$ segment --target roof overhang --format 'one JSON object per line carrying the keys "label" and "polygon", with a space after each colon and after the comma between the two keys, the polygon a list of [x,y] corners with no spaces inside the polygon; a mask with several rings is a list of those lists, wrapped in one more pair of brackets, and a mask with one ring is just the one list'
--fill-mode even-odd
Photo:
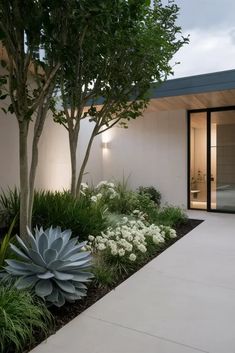
{"label": "roof overhang", "polygon": [[152,111],[173,110],[184,109],[188,110],[212,108],[228,106],[235,106],[235,70],[229,70],[218,72],[188,77],[169,80],[164,83],[158,88],[153,88],[151,92],[151,99],[147,111]]}

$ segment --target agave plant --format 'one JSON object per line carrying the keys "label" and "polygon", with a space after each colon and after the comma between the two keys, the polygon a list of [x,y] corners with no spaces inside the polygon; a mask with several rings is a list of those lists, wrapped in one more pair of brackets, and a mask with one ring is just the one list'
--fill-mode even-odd
{"label": "agave plant", "polygon": [[18,289],[32,288],[38,296],[46,300],[48,304],[52,304],[58,306],[62,306],[67,301],[72,302],[86,295],[87,286],[83,283],[90,281],[92,275],[88,270],[91,266],[91,253],[81,250],[87,242],[79,243],[77,238],[71,238],[71,230],[61,231],[60,227],[54,228],[51,227],[45,230],[36,228],[34,237],[28,228],[28,243],[23,242],[22,239],[16,236],[19,247],[10,244],[12,251],[18,256],[19,260],[6,260],[8,266],[4,267],[8,273],[19,278],[16,284]]}

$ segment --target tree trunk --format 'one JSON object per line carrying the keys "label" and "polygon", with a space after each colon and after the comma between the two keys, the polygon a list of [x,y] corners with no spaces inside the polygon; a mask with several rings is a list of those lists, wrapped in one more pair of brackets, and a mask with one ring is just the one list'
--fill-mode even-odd
{"label": "tree trunk", "polygon": [[75,197],[76,197],[76,189],[77,171],[77,164],[76,157],[77,145],[78,137],[77,139],[73,132],[69,132],[69,138],[70,150],[71,168],[71,195]]}
{"label": "tree trunk", "polygon": [[27,120],[19,121],[19,148],[20,170],[20,235],[23,239],[27,239],[28,214],[28,192],[29,188],[28,171],[28,148],[27,144],[28,134],[28,127],[29,123]]}
{"label": "tree trunk", "polygon": [[79,198],[80,194],[81,185],[84,173],[89,157],[92,145],[94,138],[96,135],[96,127],[93,131],[88,144],[87,147],[86,151],[85,156],[82,163],[78,177],[76,188],[76,197]]}
{"label": "tree trunk", "polygon": [[28,226],[31,230],[32,226],[32,213],[33,209],[34,193],[34,188],[36,173],[36,171],[38,163],[38,145],[43,129],[48,109],[49,102],[47,101],[45,105],[41,105],[38,110],[37,115],[36,122],[35,120],[34,135],[32,145],[32,157],[30,170],[29,183],[29,195],[28,216]]}

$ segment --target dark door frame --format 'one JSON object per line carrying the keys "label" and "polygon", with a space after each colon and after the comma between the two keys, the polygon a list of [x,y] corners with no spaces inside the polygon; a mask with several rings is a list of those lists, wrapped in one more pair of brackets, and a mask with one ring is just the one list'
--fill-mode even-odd
{"label": "dark door frame", "polygon": [[[187,208],[190,210],[201,210],[210,212],[223,213],[228,213],[235,214],[235,211],[227,211],[221,210],[211,209],[211,156],[211,113],[219,111],[226,111],[235,110],[235,106],[228,106],[224,107],[216,107],[212,108],[200,109],[187,110]],[[191,182],[190,177],[190,156],[191,136],[190,131],[191,133],[191,114],[196,113],[200,113],[205,111],[207,122],[207,162],[206,160],[207,166],[207,209],[198,209],[190,207],[190,186]]]}

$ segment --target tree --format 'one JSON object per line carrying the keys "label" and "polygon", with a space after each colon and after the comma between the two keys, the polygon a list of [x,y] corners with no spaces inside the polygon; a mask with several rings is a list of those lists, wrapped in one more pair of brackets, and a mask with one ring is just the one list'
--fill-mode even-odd
{"label": "tree", "polygon": [[[105,0],[107,1],[83,1],[82,6],[87,18],[77,26],[73,26],[74,38],[80,37],[78,41],[74,40],[68,60],[60,72],[58,84],[60,97],[62,102],[62,109],[57,109],[55,103],[53,107],[54,120],[60,123],[67,129],[69,137],[71,162],[71,193],[75,196],[79,196],[82,179],[89,156],[94,137],[119,123],[126,128],[128,120],[135,119],[141,115],[149,100],[148,92],[152,84],[161,84],[172,71],[169,61],[188,39],[180,36],[181,28],[175,25],[179,9],[172,1],[167,6],[163,6],[160,0],[155,2],[151,9],[148,1]],[[77,171],[76,155],[81,122],[84,119],[89,119],[94,125],[79,173]],[[100,98],[102,102],[101,110],[97,110],[97,102]],[[88,111],[84,111],[86,106],[90,106]]]}
{"label": "tree", "polygon": [[[43,128],[45,120],[50,104],[52,95],[56,82],[55,78],[62,64],[68,42],[68,31],[69,21],[73,13],[72,8],[74,1],[32,0],[0,0],[0,40],[8,58],[0,64],[5,67],[6,73],[0,77],[1,88],[0,93],[0,99],[4,99],[9,95],[11,103],[8,107],[8,112],[14,113],[18,123],[19,131],[20,189],[20,233],[22,237],[26,237],[26,226],[31,227],[32,210],[34,189],[34,184],[38,159],[38,144]],[[29,124],[35,119],[33,142],[32,145],[32,157],[30,169],[28,165],[28,138]],[[45,57],[40,61],[40,55],[43,50]]]}

